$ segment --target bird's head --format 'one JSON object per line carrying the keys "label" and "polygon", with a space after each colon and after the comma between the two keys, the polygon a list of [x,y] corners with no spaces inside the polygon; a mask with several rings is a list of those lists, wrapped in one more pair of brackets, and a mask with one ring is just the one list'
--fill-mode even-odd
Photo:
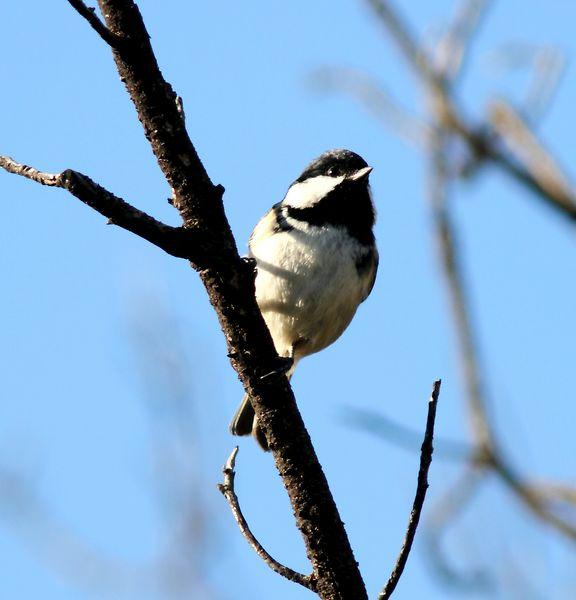
{"label": "bird's head", "polygon": [[330,196],[345,194],[354,199],[356,193],[368,193],[369,177],[372,169],[361,156],[349,150],[343,149],[336,149],[325,152],[309,164],[288,190],[283,203],[298,209],[310,208],[322,200],[326,199]]}

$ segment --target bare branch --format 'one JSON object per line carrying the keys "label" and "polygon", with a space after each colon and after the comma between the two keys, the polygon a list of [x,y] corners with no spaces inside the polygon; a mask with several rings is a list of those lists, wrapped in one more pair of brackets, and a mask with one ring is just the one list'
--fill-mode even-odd
{"label": "bare branch", "polygon": [[369,6],[390,34],[406,60],[417,74],[422,75],[429,84],[431,82],[438,83],[438,78],[425,53],[417,41],[415,36],[399,13],[389,0],[366,0]]}
{"label": "bare branch", "polygon": [[576,524],[559,516],[538,497],[532,493],[529,487],[510,465],[497,441],[489,415],[478,353],[477,336],[472,322],[470,304],[465,284],[465,279],[457,247],[455,229],[447,207],[447,186],[446,151],[445,142],[447,134],[440,124],[437,130],[435,143],[431,150],[431,179],[430,194],[436,235],[439,247],[447,287],[459,342],[462,365],[473,438],[476,449],[476,462],[492,470],[521,501],[528,508],[541,520],[551,525],[570,539],[576,540]]}
{"label": "bare branch", "polygon": [[0,167],[11,173],[30,179],[43,185],[65,189],[84,203],[109,219],[108,223],[116,225],[133,233],[157,246],[169,254],[174,256],[191,260],[196,257],[199,247],[207,243],[196,232],[179,227],[172,227],[161,222],[118,197],[93,181],[87,176],[69,169],[57,174],[46,173],[24,164],[19,163],[7,156],[0,156]]}
{"label": "bare branch", "polygon": [[67,0],[70,4],[81,16],[85,18],[90,25],[99,35],[103,40],[113,48],[117,48],[122,42],[121,38],[110,31],[105,25],[97,16],[95,13],[95,8],[86,6],[86,4],[81,0]]}
{"label": "bare branch", "polygon": [[[486,153],[486,157],[500,167],[504,172],[523,186],[544,202],[544,204],[553,209],[559,214],[572,222],[576,222],[576,195],[572,191],[568,196],[562,191],[553,189],[549,187],[543,187],[540,181],[535,178],[532,174],[517,164],[497,148],[494,146],[489,147],[484,144]],[[469,140],[475,139],[480,141],[477,135],[472,134]]]}
{"label": "bare branch", "polygon": [[541,498],[547,502],[560,503],[564,503],[576,506],[576,488],[565,484],[554,482],[537,482],[529,485],[531,493]]}
{"label": "bare branch", "polygon": [[0,167],[6,170],[7,172],[25,177],[43,185],[58,187],[62,187],[61,178],[60,180],[61,174],[54,174],[41,172],[34,168],[27,165],[16,162],[11,157],[5,156],[0,156]]}
{"label": "bare branch", "polygon": [[485,133],[485,127],[469,124],[452,98],[447,81],[437,73],[423,50],[399,13],[389,0],[366,0],[389,32],[417,77],[421,78],[427,89],[438,123],[449,132],[457,135],[468,145],[471,152],[480,161],[491,161],[502,169],[506,174],[514,179],[550,206],[572,221],[576,221],[576,195],[573,191],[569,197],[542,186],[540,181],[531,173],[517,164],[501,151]]}
{"label": "bare branch", "polygon": [[436,50],[435,64],[442,76],[453,83],[462,71],[471,44],[471,40],[478,27],[487,7],[488,0],[464,0],[458,5],[457,14],[447,32],[440,41]]}
{"label": "bare branch", "polygon": [[470,304],[464,280],[464,276],[457,247],[455,229],[447,207],[446,149],[444,146],[446,133],[439,129],[436,135],[436,143],[431,149],[431,183],[430,194],[436,234],[444,272],[460,347],[460,351],[473,437],[476,448],[476,461],[491,469],[523,503],[537,516],[571,539],[576,539],[576,524],[559,516],[531,492],[530,488],[509,464],[496,439],[489,415],[477,347],[476,334],[472,322]]}
{"label": "bare branch", "polygon": [[235,476],[235,462],[238,451],[237,445],[230,455],[223,469],[224,479],[224,484],[218,484],[218,489],[224,496],[228,502],[235,520],[243,536],[262,560],[275,572],[289,580],[295,582],[312,591],[315,591],[314,580],[312,576],[308,576],[297,572],[283,565],[274,559],[262,546],[251,531],[247,522],[241,510],[234,486]]}
{"label": "bare branch", "polygon": [[464,275],[457,250],[456,233],[447,206],[447,170],[445,154],[445,135],[439,130],[436,135],[435,142],[431,148],[431,163],[429,198],[431,204],[435,234],[446,284],[457,336],[460,347],[460,354],[474,442],[478,448],[494,448],[493,434],[488,424],[488,419],[486,401],[479,364],[476,339],[469,308],[469,301],[464,281]]}
{"label": "bare branch", "polygon": [[563,534],[569,539],[576,543],[576,514],[572,514],[571,518],[566,518],[556,513],[553,507],[549,505],[550,499],[545,497],[536,487],[526,482],[505,460],[500,453],[492,457],[492,468],[502,481],[531,512],[543,522],[548,524]]}
{"label": "bare branch", "polygon": [[503,100],[493,101],[489,111],[489,120],[496,131],[522,166],[548,195],[555,198],[569,211],[576,211],[576,198],[571,183],[556,161],[543,145],[534,132],[511,105]]}
{"label": "bare branch", "polygon": [[409,555],[419,522],[428,486],[428,472],[432,461],[434,428],[438,398],[440,391],[441,381],[437,380],[434,384],[428,407],[428,413],[425,434],[421,449],[420,465],[419,470],[417,488],[405,538],[395,566],[389,579],[377,600],[387,600],[393,593],[404,570]]}

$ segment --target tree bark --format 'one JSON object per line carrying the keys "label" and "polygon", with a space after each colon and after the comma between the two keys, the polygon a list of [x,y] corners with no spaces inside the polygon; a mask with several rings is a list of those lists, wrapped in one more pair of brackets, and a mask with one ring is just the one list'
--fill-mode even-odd
{"label": "tree bark", "polygon": [[368,597],[342,522],[286,378],[283,374],[261,377],[278,369],[278,359],[270,336],[255,300],[253,264],[241,259],[224,212],[222,201],[223,188],[211,182],[186,131],[182,115],[178,109],[176,93],[162,77],[140,13],[134,2],[127,0],[99,0],[100,9],[114,41],[111,45],[119,74],[127,89],[161,169],[173,190],[173,204],[179,210],[185,228],[198,231],[210,251],[195,250],[193,266],[199,273],[226,338],[231,361],[252,401],[261,426],[268,440],[278,470],[291,500],[297,526],[303,535],[318,595],[325,600],[361,600]]}

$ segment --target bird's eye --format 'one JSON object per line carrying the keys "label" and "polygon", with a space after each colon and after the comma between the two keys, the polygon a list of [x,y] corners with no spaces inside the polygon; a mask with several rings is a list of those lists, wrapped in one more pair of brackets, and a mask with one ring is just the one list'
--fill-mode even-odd
{"label": "bird's eye", "polygon": [[331,176],[337,176],[339,175],[339,171],[338,167],[330,167],[327,172],[328,175]]}

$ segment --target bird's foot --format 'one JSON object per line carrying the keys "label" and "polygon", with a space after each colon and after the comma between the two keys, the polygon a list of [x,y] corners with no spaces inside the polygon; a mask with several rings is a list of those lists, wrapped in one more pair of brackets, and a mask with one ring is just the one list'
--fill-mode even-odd
{"label": "bird's foot", "polygon": [[277,361],[279,366],[275,369],[261,376],[259,380],[263,381],[273,376],[278,375],[286,374],[292,367],[294,363],[294,359],[291,357],[278,357]]}

